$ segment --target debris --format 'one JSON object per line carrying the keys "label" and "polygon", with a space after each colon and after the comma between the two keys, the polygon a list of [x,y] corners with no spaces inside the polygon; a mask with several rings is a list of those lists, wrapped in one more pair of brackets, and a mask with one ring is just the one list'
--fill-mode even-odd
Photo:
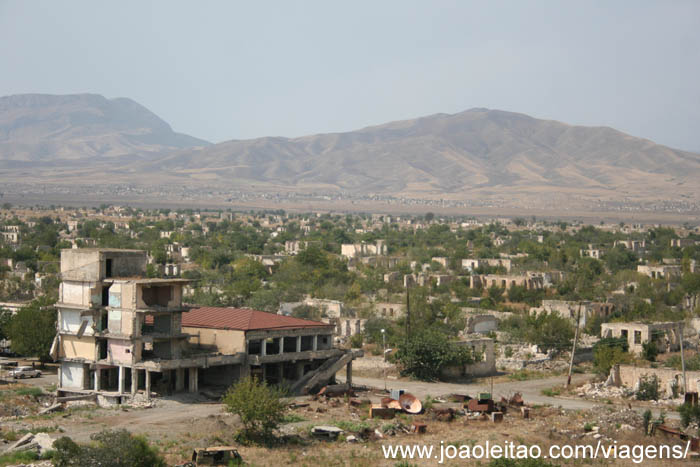
{"label": "debris", "polygon": [[530,417],[530,408],[528,407],[521,407],[521,412],[523,420],[524,419],[529,419]]}
{"label": "debris", "polygon": [[343,430],[337,427],[333,426],[316,426],[312,428],[311,434],[318,438],[324,438],[334,440],[339,436],[339,434],[343,433]]}
{"label": "debris", "polygon": [[472,399],[468,401],[467,405],[467,409],[472,412],[489,413],[494,411],[494,401],[489,398],[487,399]]}
{"label": "debris", "polygon": [[397,410],[401,410],[401,405],[399,401],[391,398],[389,397],[383,397],[381,400],[381,406],[387,408],[389,408]]}
{"label": "debris", "polygon": [[495,423],[499,423],[503,421],[503,412],[492,412],[491,415],[491,420]]}
{"label": "debris", "polygon": [[426,433],[427,428],[427,424],[419,422],[413,422],[412,427],[412,431],[419,434],[423,434]]}
{"label": "debris", "polygon": [[46,433],[38,433],[36,434],[28,433],[8,448],[5,452],[13,452],[34,450],[40,454],[43,452],[53,449],[54,440]]}
{"label": "debris", "polygon": [[309,407],[310,404],[308,403],[297,403],[295,402],[288,405],[288,408],[293,409],[298,408]]}
{"label": "debris", "polygon": [[522,394],[518,392],[517,392],[509,399],[509,404],[513,406],[523,406],[524,404],[523,397],[522,399]]}
{"label": "debris", "polygon": [[401,389],[392,389],[390,392],[390,397],[395,400],[399,400],[401,396],[402,395],[406,392],[405,391]]}
{"label": "debris", "polygon": [[419,414],[422,410],[422,405],[419,399],[412,395],[413,394],[405,393],[399,397],[399,402],[402,409],[406,412],[412,414]]}
{"label": "debris", "polygon": [[346,439],[347,442],[349,443],[353,443],[358,441],[356,436],[352,435],[349,435]]}
{"label": "debris", "polygon": [[472,398],[471,396],[463,394],[451,394],[448,398],[454,402],[463,402],[471,400]]}
{"label": "debris", "polygon": [[214,447],[200,448],[193,450],[191,463],[188,463],[184,465],[199,466],[203,466],[210,465],[214,466],[219,465],[230,465],[234,463],[241,464],[242,459],[236,448],[232,446],[212,446]]}
{"label": "debris", "polygon": [[377,429],[376,430],[375,428],[374,433],[377,437],[381,439],[382,438],[384,438],[383,434]]}
{"label": "debris", "polygon": [[336,385],[329,385],[325,386],[318,392],[317,396],[335,397],[339,397],[348,395],[354,398],[355,394],[351,387],[346,384],[340,384]]}
{"label": "debris", "polygon": [[433,414],[435,419],[441,421],[448,422],[454,419],[455,414],[455,410],[452,408],[442,408],[438,409],[432,409]]}
{"label": "debris", "polygon": [[63,405],[60,403],[56,403],[44,409],[42,409],[39,413],[39,415],[42,415],[50,413],[61,410],[63,409]]}
{"label": "debris", "polygon": [[369,418],[393,419],[395,415],[395,409],[386,407],[372,405],[369,410]]}

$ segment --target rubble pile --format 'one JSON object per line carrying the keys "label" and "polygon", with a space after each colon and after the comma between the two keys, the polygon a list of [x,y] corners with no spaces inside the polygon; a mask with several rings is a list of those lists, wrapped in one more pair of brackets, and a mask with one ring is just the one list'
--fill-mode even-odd
{"label": "rubble pile", "polygon": [[610,399],[629,398],[635,393],[627,388],[608,385],[605,383],[587,383],[578,388],[577,395],[581,397],[593,399]]}
{"label": "rubble pile", "polygon": [[640,413],[632,409],[623,409],[617,408],[615,411],[605,410],[594,410],[598,413],[602,413],[597,420],[597,424],[604,428],[611,429],[641,429],[643,426],[643,418]]}

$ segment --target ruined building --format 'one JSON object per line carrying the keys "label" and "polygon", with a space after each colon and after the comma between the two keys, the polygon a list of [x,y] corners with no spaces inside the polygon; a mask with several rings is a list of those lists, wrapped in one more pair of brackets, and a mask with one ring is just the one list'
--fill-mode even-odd
{"label": "ruined building", "polygon": [[182,279],[150,279],[145,277],[147,258],[145,251],[105,249],[72,249],[61,252],[61,282],[59,291],[57,333],[51,353],[60,362],[58,390],[60,394],[96,394],[99,402],[119,403],[125,398],[141,395],[164,394],[180,391],[198,392],[200,384],[224,387],[249,374],[256,374],[274,384],[284,382],[300,393],[328,381],[345,365],[351,377],[351,360],[359,354],[332,348],[333,327],[323,323],[295,319],[257,311],[225,308],[201,308],[190,311],[182,302],[182,288],[189,281]]}

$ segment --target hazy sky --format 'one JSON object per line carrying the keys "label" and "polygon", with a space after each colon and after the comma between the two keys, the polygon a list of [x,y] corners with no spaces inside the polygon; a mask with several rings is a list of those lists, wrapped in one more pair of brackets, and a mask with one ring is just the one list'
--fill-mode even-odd
{"label": "hazy sky", "polygon": [[175,130],[215,142],[271,135],[290,136],[355,129],[369,125],[441,112],[454,113],[474,107],[498,108],[578,124],[609,126],[679,148],[700,151],[700,1],[489,1],[244,1],[0,1],[0,95],[24,93],[98,93],[110,97],[130,97],[168,121]]}

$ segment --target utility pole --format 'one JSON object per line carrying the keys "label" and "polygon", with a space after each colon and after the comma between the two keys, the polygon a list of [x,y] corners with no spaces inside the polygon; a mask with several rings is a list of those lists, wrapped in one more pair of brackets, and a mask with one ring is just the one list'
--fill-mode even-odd
{"label": "utility pole", "polygon": [[581,306],[582,302],[579,301],[577,314],[576,321],[576,325],[575,336],[572,349],[570,362],[567,381],[566,385],[567,389],[571,383],[572,374],[574,362],[574,357],[578,338],[579,334],[579,329],[581,310]]}
{"label": "utility pole", "polygon": [[410,294],[409,292],[410,286],[407,282],[406,291],[406,308],[407,306],[406,315],[406,331],[405,342],[406,346],[408,346],[410,334],[410,323],[411,319],[410,310]]}
{"label": "utility pole", "polygon": [[686,380],[686,369],[684,356],[683,333],[683,323],[680,323],[679,329],[680,339],[680,346],[681,358],[683,377],[683,392],[685,395],[687,391]]}

